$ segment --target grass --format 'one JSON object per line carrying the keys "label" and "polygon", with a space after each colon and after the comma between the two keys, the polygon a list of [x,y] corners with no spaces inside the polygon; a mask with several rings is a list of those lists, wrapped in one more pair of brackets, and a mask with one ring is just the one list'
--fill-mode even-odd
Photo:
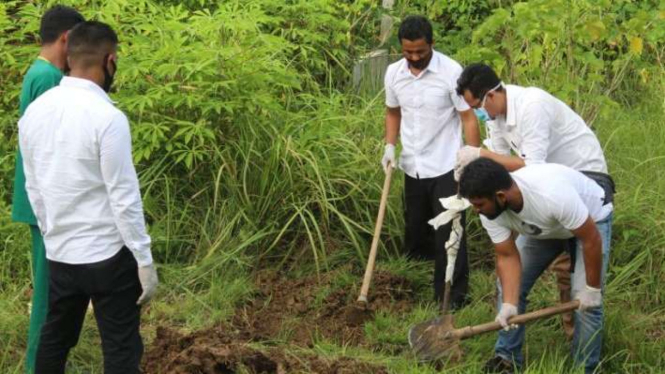
{"label": "grass", "polygon": [[[306,144],[292,136],[303,128],[288,130],[267,159],[262,159],[263,178],[276,181],[274,188],[253,179],[252,173],[241,173],[245,179],[236,180],[224,175],[224,168],[243,170],[257,165],[229,165],[213,171],[215,184],[201,194],[215,194],[215,202],[196,223],[201,233],[197,241],[180,233],[179,225],[190,227],[198,208],[195,200],[178,211],[168,208],[160,220],[152,223],[162,283],[159,295],[144,313],[143,335],[149,343],[158,325],[174,326],[188,332],[203,329],[231,316],[236,306],[251,297],[253,273],[263,267],[280,265],[296,278],[336,268],[337,273],[330,288],[320,290],[317,306],[335,289],[344,288],[357,291],[360,281],[357,270],[363,267],[379,196],[382,175],[364,163],[372,163],[376,139],[359,132],[346,141],[347,131],[376,110],[361,108],[359,113],[347,112],[351,124],[331,128],[333,141],[310,139]],[[597,121],[596,127],[618,185],[610,267],[607,286],[604,364],[608,372],[657,373],[665,369],[662,353],[665,349],[665,295],[660,286],[665,280],[665,178],[658,172],[664,169],[665,116],[658,102],[649,101]],[[384,234],[384,244],[379,255],[378,269],[408,278],[416,286],[418,305],[404,316],[381,311],[363,329],[372,349],[338,345],[320,338],[312,348],[306,349],[279,342],[292,354],[313,353],[327,357],[348,356],[387,366],[392,373],[435,373],[435,368],[417,363],[409,353],[406,334],[411,325],[437,316],[437,309],[430,301],[431,266],[396,255],[397,241],[401,228],[401,178],[395,178]],[[28,324],[29,256],[23,227],[9,223],[7,207],[3,208],[0,228],[5,235],[5,250],[0,253],[3,263],[0,301],[0,373],[21,373]],[[495,299],[491,248],[475,223],[471,226],[475,237],[470,254],[472,266],[471,286],[472,304],[455,314],[457,327],[493,320]],[[569,368],[569,347],[555,318],[528,326],[525,353],[528,364],[527,373],[578,372]],[[70,356],[71,373],[101,373],[100,342],[92,316],[88,315],[80,341]],[[453,373],[477,372],[492,353],[495,334],[489,334],[464,341],[465,360],[447,367]],[[545,274],[533,290],[533,307],[552,304],[557,300],[553,276]],[[179,198],[176,185],[152,190],[159,180],[145,181],[147,200]],[[337,146],[352,154],[363,167],[356,171],[345,156],[332,153]],[[315,133],[333,119],[325,114],[308,124]],[[191,245],[197,246],[197,254],[184,263],[175,260]],[[277,262],[271,252],[278,248],[289,253],[290,262]],[[307,239],[293,243],[288,240],[295,230],[305,230]],[[318,222],[312,212],[325,209],[327,222]],[[339,227],[344,236],[336,235],[332,227]],[[291,331],[283,331],[286,340]],[[279,190],[289,187],[297,191]]]}

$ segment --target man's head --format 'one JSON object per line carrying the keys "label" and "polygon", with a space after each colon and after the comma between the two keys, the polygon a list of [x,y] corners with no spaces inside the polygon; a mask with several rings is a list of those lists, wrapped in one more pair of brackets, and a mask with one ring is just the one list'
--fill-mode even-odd
{"label": "man's head", "polygon": [[476,63],[468,66],[464,69],[457,82],[457,86],[456,90],[459,95],[463,96],[468,105],[475,109],[484,109],[491,118],[495,118],[498,115],[505,114],[505,91],[497,74],[487,65],[480,63]]}
{"label": "man's head", "polygon": [[112,28],[106,24],[95,21],[88,21],[79,24],[70,31],[67,52],[69,64],[72,70],[72,76],[80,75],[94,81],[106,91],[110,90],[116,70],[118,37]]}
{"label": "man's head", "polygon": [[489,219],[495,219],[508,207],[508,199],[507,194],[513,185],[513,180],[506,168],[500,164],[488,158],[481,157],[468,164],[464,169],[459,182],[459,192],[461,196],[468,199],[472,204],[475,211],[483,215]]}
{"label": "man's head", "polygon": [[401,24],[398,33],[403,55],[411,66],[419,70],[425,69],[428,65],[431,59],[433,52],[433,35],[432,26],[428,20],[423,16],[413,15],[405,18]]}
{"label": "man's head", "polygon": [[49,9],[42,17],[40,25],[40,36],[42,45],[47,45],[55,43],[59,40],[66,41],[66,33],[79,23],[85,21],[84,17],[78,12],[72,8],[60,5],[58,5]]}

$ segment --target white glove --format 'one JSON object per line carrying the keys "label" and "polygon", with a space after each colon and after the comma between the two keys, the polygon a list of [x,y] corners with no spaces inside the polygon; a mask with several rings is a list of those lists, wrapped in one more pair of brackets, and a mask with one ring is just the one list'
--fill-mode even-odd
{"label": "white glove", "polygon": [[454,170],[454,175],[455,181],[459,181],[464,168],[470,163],[480,157],[480,148],[467,145],[458,150],[457,155],[456,162]]}
{"label": "white glove", "polygon": [[515,324],[509,325],[508,320],[509,318],[518,314],[518,311],[516,306],[512,304],[508,303],[503,303],[500,310],[495,319],[495,321],[499,322],[506,332],[510,330],[519,327]]}
{"label": "white glove", "polygon": [[587,309],[599,307],[602,305],[602,294],[601,289],[591,287],[586,285],[585,289],[578,293],[577,298],[580,301],[579,310],[586,311]]}
{"label": "white glove", "polygon": [[137,305],[144,305],[151,299],[155,292],[158,284],[158,279],[157,272],[153,264],[149,264],[151,265],[143,266],[138,268],[138,272],[139,280],[141,284],[143,291],[137,302]]}
{"label": "white glove", "polygon": [[388,162],[394,169],[396,166],[395,149],[395,145],[388,143],[387,145],[386,143],[384,154],[381,163],[384,169],[384,171],[386,171],[388,166]]}

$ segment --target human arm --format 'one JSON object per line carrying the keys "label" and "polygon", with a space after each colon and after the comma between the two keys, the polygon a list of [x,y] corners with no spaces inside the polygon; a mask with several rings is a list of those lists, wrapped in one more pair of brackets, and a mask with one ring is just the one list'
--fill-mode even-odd
{"label": "human arm", "polygon": [[105,184],[116,225],[125,244],[132,252],[137,262],[140,267],[152,264],[152,257],[150,247],[151,240],[146,231],[139,185],[131,154],[131,136],[128,122],[123,114],[119,112],[101,134],[99,142],[100,146],[100,164],[102,176]]}
{"label": "human arm", "polygon": [[471,108],[467,109],[469,110],[459,111],[459,113],[462,123],[464,134],[465,144],[470,146],[479,147],[480,145],[480,131],[477,117]]}

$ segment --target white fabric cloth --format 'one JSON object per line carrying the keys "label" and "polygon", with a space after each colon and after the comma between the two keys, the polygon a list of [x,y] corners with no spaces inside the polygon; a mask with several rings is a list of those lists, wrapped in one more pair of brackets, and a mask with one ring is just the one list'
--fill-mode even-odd
{"label": "white fabric cloth", "polygon": [[571,230],[579,228],[589,216],[596,222],[606,218],[612,211],[613,207],[611,203],[604,206],[604,191],[596,182],[579,172],[567,167],[556,164],[539,164],[524,167],[510,174],[522,193],[523,201],[523,209],[518,213],[508,209],[495,219],[490,220],[480,214],[483,226],[494,243],[500,243],[510,238],[512,230],[526,236],[541,239],[565,239],[573,237]]}
{"label": "white fabric cloth", "polygon": [[541,89],[534,87],[522,87],[514,85],[506,85],[507,115],[498,116],[492,121],[486,122],[490,139],[489,149],[500,154],[509,155],[511,150],[518,156],[524,160],[526,165],[549,163],[561,164],[580,171],[590,171],[607,173],[607,165],[598,139],[582,118],[563,102]]}
{"label": "white fabric cloth", "polygon": [[140,266],[152,264],[150,238],[146,232],[139,186],[131,155],[131,134],[126,116],[114,106],[107,94],[92,81],[64,76],[59,86],[47,91],[31,104],[19,122],[19,143],[23,157],[28,196],[44,237],[47,259],[70,264],[82,264],[98,262],[112,257],[125,245],[131,250]]}
{"label": "white fabric cloth", "polygon": [[463,69],[457,62],[434,50],[430,64],[416,77],[410,71],[406,60],[402,59],[390,65],[387,69],[385,77],[386,105],[391,108],[399,107],[401,111],[400,138],[402,149],[398,166],[411,178],[431,178],[440,176],[452,170],[455,162],[456,153],[462,144],[462,130],[461,121],[458,111],[465,111],[470,109],[466,102],[455,91],[457,80]]}

